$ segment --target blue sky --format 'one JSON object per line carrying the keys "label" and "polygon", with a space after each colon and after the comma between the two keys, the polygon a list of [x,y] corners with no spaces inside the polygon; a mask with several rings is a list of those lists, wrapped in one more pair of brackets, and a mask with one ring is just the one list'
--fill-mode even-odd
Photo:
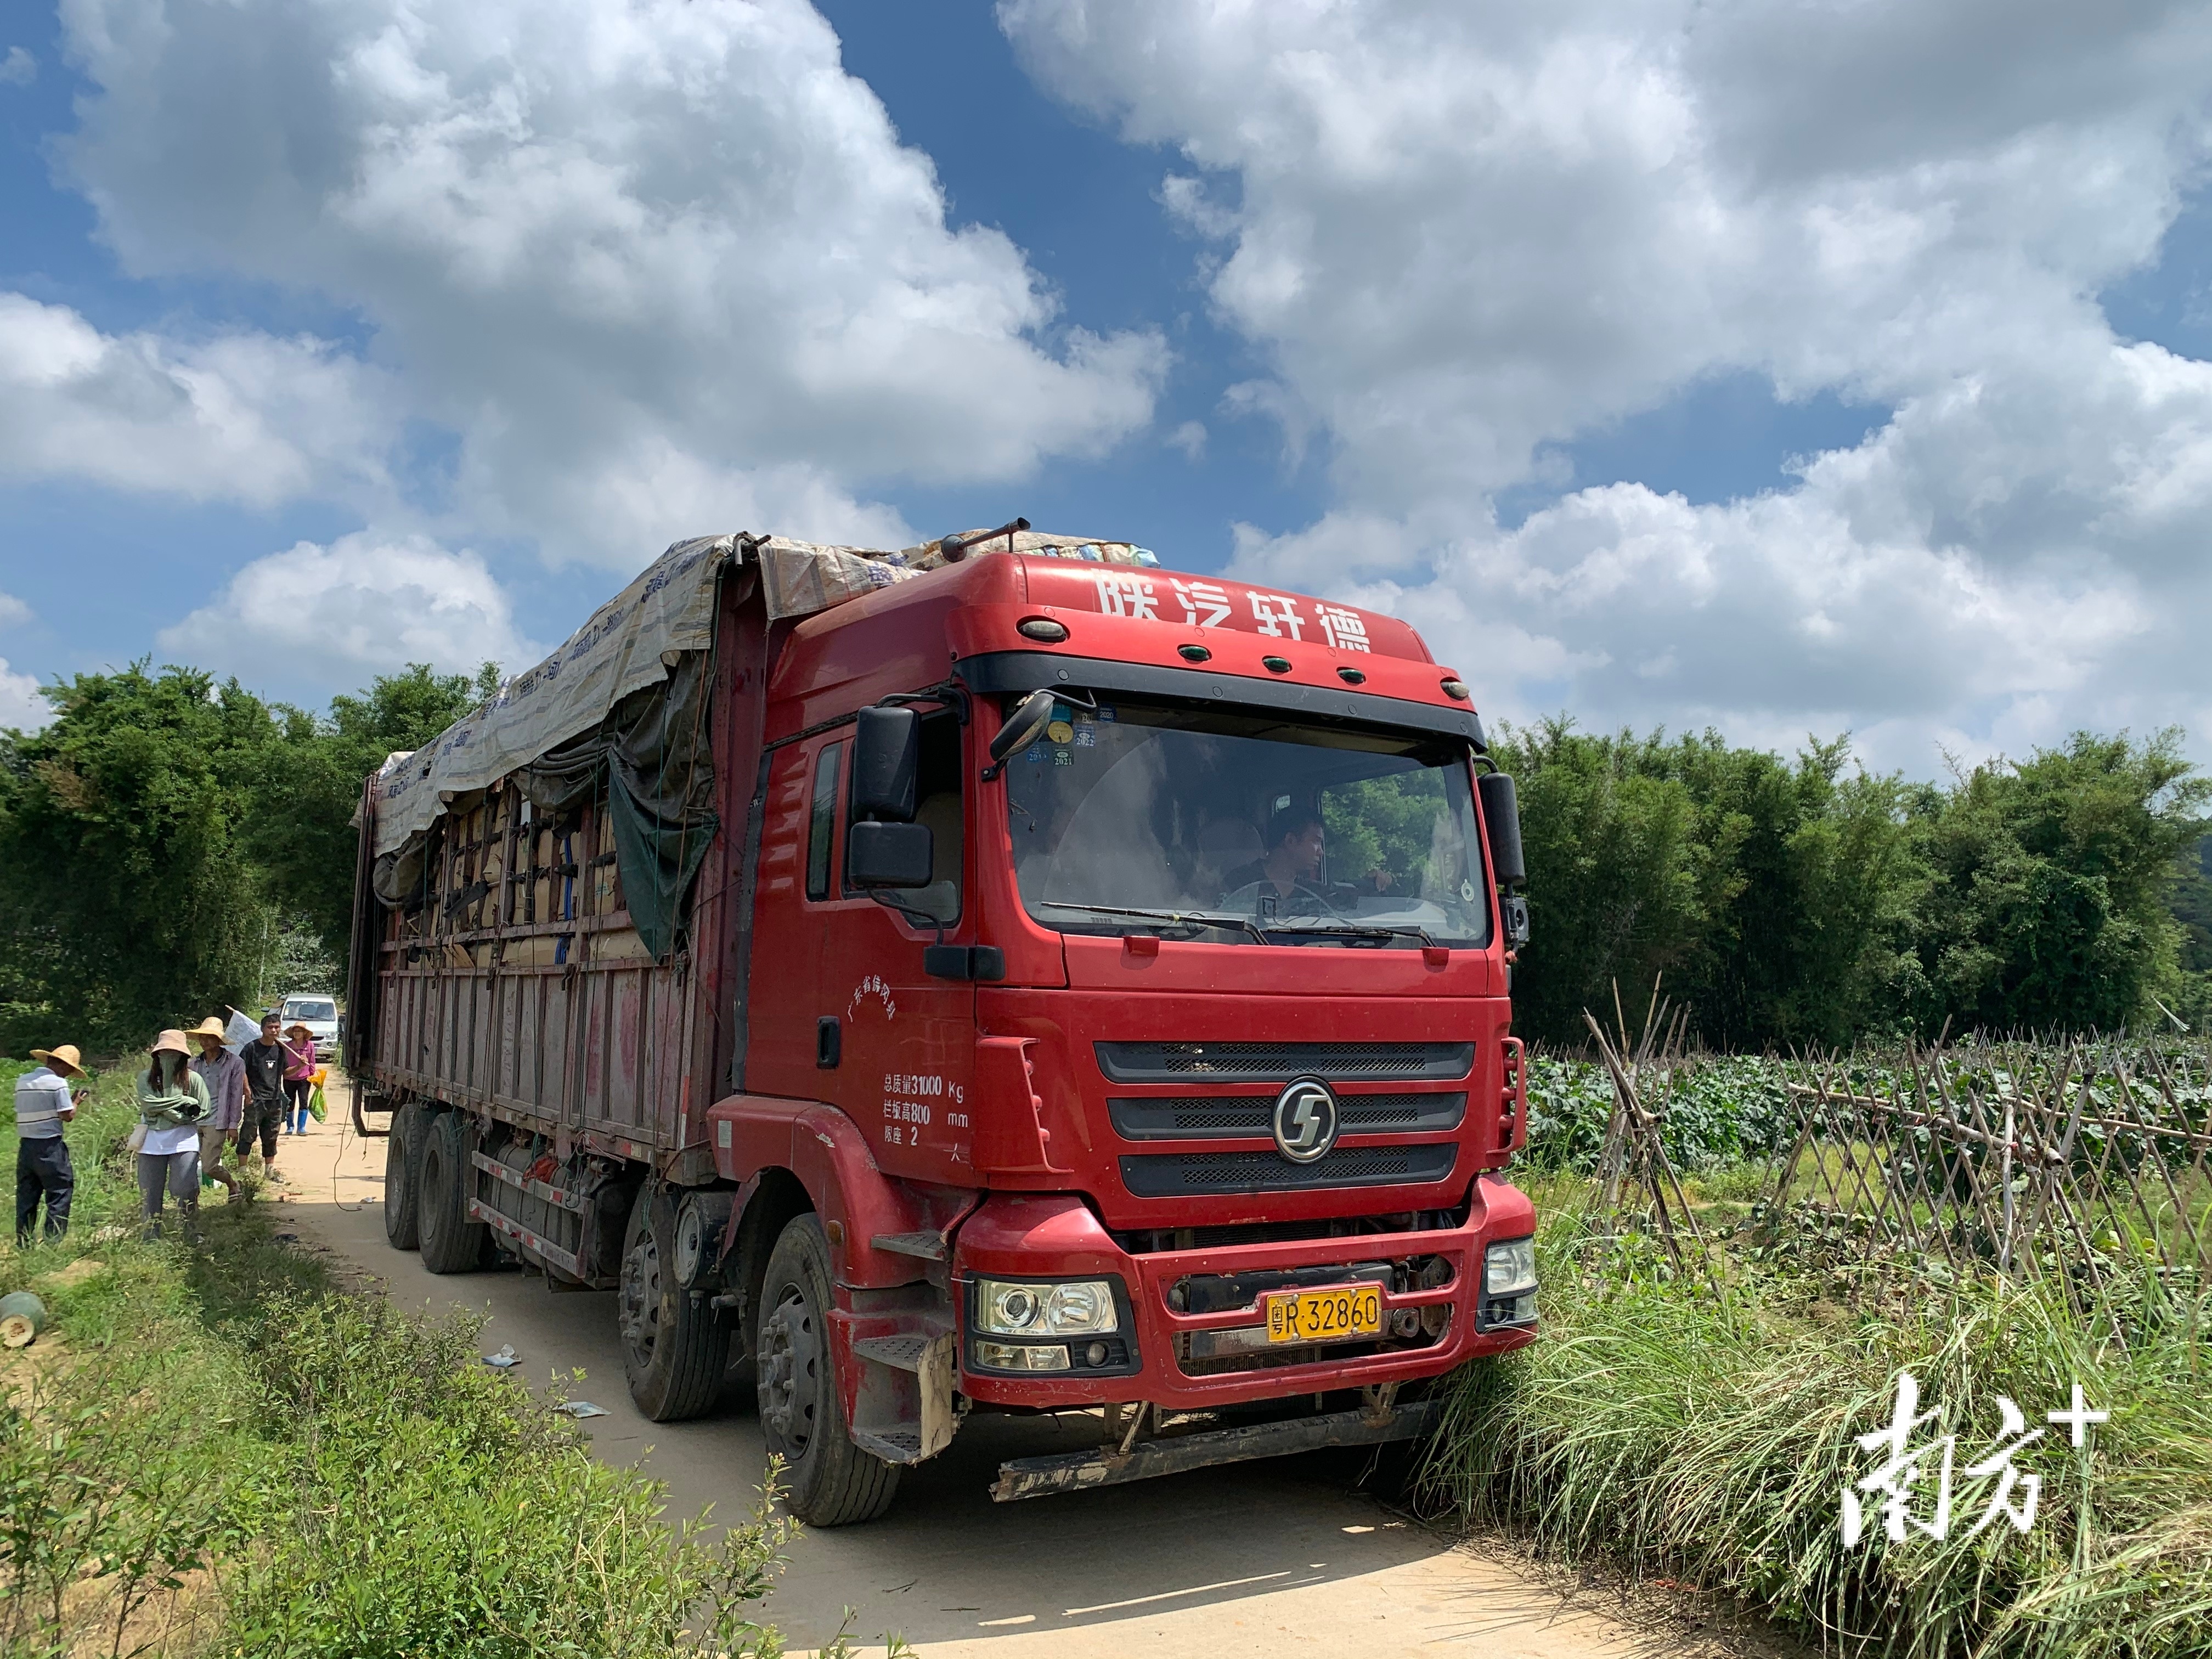
{"label": "blue sky", "polygon": [[1992,51],[1981,0],[1806,8],[1792,35],[1759,7],[1589,5],[1506,21],[1449,4],[935,4],[499,3],[171,0],[86,0],[69,15],[20,6],[0,36],[0,721],[40,718],[29,684],[141,658],[195,661],[309,704],[412,657],[520,666],[674,536],[741,527],[876,543],[1025,515],[1040,525],[1140,540],[1172,564],[1328,592],[1407,614],[1503,715],[1723,729],[1777,747],[1848,728],[1872,763],[1915,771],[2094,726],[2212,728],[2197,640],[2211,617],[2202,534],[2212,486],[2212,248],[2204,7],[2015,8]]}

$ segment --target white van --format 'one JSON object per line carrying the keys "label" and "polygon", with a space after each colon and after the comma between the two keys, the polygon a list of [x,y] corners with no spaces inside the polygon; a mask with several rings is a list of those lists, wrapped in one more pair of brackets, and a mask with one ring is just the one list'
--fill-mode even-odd
{"label": "white van", "polygon": [[306,1026],[313,1038],[318,1060],[334,1056],[342,1034],[342,1024],[336,1001],[330,996],[297,995],[285,998],[276,1011],[285,1029],[295,1024]]}

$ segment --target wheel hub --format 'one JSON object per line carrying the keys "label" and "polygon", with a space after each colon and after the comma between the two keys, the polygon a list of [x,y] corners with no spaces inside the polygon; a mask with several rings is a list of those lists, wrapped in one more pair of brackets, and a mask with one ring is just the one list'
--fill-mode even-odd
{"label": "wheel hub", "polygon": [[657,1341],[661,1302],[660,1263],[656,1245],[649,1231],[625,1254],[621,1270],[618,1293],[618,1321],[622,1334],[641,1369],[650,1366]]}
{"label": "wheel hub", "polygon": [[762,1320],[757,1351],[757,1394],[763,1429],[781,1439],[793,1453],[803,1455],[811,1440],[821,1398],[823,1370],[819,1322],[803,1291],[787,1285],[776,1306]]}

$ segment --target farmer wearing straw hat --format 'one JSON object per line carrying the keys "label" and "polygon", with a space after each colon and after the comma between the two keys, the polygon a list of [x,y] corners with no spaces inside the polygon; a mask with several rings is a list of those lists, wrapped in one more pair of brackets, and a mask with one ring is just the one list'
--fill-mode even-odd
{"label": "farmer wearing straw hat", "polygon": [[211,1016],[188,1034],[199,1046],[201,1052],[191,1060],[191,1069],[206,1083],[211,1110],[199,1132],[202,1183],[220,1182],[234,1196],[237,1189],[234,1178],[225,1165],[223,1155],[228,1139],[235,1134],[241,1121],[247,1093],[245,1066],[240,1057],[225,1048],[226,1026],[221,1018]]}
{"label": "farmer wearing straw hat", "polygon": [[306,1135],[316,1061],[316,1048],[313,1031],[306,1024],[295,1023],[283,1031],[286,1060],[284,1078],[286,1132],[296,1135]]}
{"label": "farmer wearing straw hat", "polygon": [[66,1233],[74,1189],[74,1172],[62,1127],[71,1120],[86,1091],[70,1089],[71,1083],[88,1076],[76,1046],[64,1043],[51,1050],[34,1048],[29,1054],[37,1065],[17,1079],[13,1097],[18,1136],[16,1226],[19,1246],[29,1248],[41,1194],[46,1205],[46,1237],[52,1241]]}
{"label": "farmer wearing straw hat", "polygon": [[181,1030],[161,1031],[151,1048],[149,1071],[138,1080],[137,1101],[143,1136],[138,1150],[137,1171],[147,1239],[159,1238],[165,1195],[175,1197],[188,1234],[197,1237],[199,1186],[199,1124],[211,1114],[207,1083],[189,1067],[190,1048]]}

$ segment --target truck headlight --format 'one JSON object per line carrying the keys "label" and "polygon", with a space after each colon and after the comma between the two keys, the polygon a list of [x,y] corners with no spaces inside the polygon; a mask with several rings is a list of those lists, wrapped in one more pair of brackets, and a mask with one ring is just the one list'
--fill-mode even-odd
{"label": "truck headlight", "polygon": [[1484,1294],[1490,1297],[1535,1289],[1536,1276],[1534,1238],[1530,1237],[1489,1243],[1486,1251],[1484,1268]]}
{"label": "truck headlight", "polygon": [[1114,1284],[1107,1280],[1034,1284],[976,1279],[975,1326],[979,1331],[1012,1336],[1043,1337],[1110,1334],[1119,1330]]}

